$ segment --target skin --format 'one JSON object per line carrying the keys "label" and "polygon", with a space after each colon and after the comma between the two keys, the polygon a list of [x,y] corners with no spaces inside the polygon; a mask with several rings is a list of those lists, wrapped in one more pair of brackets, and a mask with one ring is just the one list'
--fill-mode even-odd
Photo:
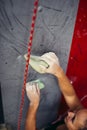
{"label": "skin", "polygon": [[30,101],[30,103],[28,108],[27,117],[26,115],[26,120],[25,125],[26,123],[25,127],[25,130],[36,130],[36,115],[39,104],[40,98],[40,91],[37,84],[31,84],[27,83],[26,86],[26,90],[27,96]]}
{"label": "skin", "polygon": [[[68,112],[68,114],[65,119],[65,123],[66,125],[61,126],[56,129],[59,130],[78,130],[79,127],[83,127],[84,126],[84,122],[87,118],[87,109],[84,109],[79,100],[76,94],[74,89],[69,80],[64,73],[64,72],[60,66],[58,62],[58,64],[56,64],[54,56],[53,57],[53,61],[52,59],[52,55],[55,55],[56,58],[56,55],[54,54],[51,55],[49,54],[47,55],[42,59],[44,60],[50,65],[49,68],[45,68],[45,67],[41,65],[39,66],[42,72],[44,73],[48,73],[52,74],[57,77],[59,84],[60,89],[63,95],[68,106],[72,112]],[[37,99],[40,98],[40,93],[39,96],[37,91],[35,91],[36,87],[34,84],[33,91],[36,92],[36,97],[37,97],[37,94],[38,96],[38,98],[35,99],[34,97],[33,99],[33,92],[29,90],[29,91],[26,90],[31,103],[32,104],[34,105],[35,104],[34,108],[33,106],[31,111],[29,108],[26,120],[25,130],[32,130],[30,129],[35,130],[36,128],[36,121],[35,121],[37,109],[38,109],[39,101],[39,100]],[[32,123],[35,126],[31,126]],[[33,118],[32,117],[32,113],[33,113]],[[29,96],[30,95],[32,95],[32,97]],[[32,112],[33,110],[34,110],[36,111]],[[30,108],[32,106],[29,107]],[[33,119],[31,120],[31,119],[31,118]],[[30,123],[30,119],[31,121]]]}
{"label": "skin", "polygon": [[[65,118],[65,122],[68,128],[68,129],[73,130],[78,130],[78,128],[80,128],[84,127],[84,122],[87,118],[87,109],[81,109],[76,112],[68,112],[68,116]],[[72,120],[73,119],[75,120]]]}

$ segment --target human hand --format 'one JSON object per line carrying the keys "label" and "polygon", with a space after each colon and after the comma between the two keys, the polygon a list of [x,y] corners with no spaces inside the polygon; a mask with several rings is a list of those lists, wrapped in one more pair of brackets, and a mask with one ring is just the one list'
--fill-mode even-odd
{"label": "human hand", "polygon": [[58,57],[54,54],[56,53],[50,52],[49,53],[45,53],[45,54],[41,56],[41,59],[45,61],[48,65],[48,67],[42,66],[44,65],[39,65],[40,68],[43,73],[50,73],[54,75],[57,75],[55,74],[59,71],[57,70],[61,68],[60,66]]}
{"label": "human hand", "polygon": [[27,96],[30,101],[30,105],[34,106],[36,109],[38,107],[40,99],[40,90],[37,83],[27,83],[26,86],[26,90]]}
{"label": "human hand", "polygon": [[[50,52],[46,53],[45,54],[41,56],[37,56],[36,60],[37,59],[36,62],[35,60],[31,66],[38,72],[41,73],[49,73],[59,77],[61,73],[62,68],[60,66],[58,57],[54,54],[56,53]],[[25,54],[24,57],[27,61],[27,54]],[[41,62],[36,63],[38,59],[39,61],[43,61],[43,63]],[[34,63],[35,62],[35,65]]]}

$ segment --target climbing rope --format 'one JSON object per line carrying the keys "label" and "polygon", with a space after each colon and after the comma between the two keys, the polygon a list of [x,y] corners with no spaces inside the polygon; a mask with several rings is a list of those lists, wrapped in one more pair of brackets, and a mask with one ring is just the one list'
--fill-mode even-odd
{"label": "climbing rope", "polygon": [[24,74],[24,81],[22,89],[21,99],[20,108],[18,120],[18,123],[17,130],[20,130],[21,127],[22,115],[24,103],[24,99],[26,86],[27,77],[28,73],[28,69],[30,57],[31,50],[33,38],[35,23],[37,14],[38,4],[39,0],[35,0],[34,5],[33,13],[31,26],[29,39],[28,46],[27,57],[25,69]]}

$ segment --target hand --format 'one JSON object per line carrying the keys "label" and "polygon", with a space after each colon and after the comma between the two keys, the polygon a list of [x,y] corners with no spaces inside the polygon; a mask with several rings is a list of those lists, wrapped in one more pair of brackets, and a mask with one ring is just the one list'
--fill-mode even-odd
{"label": "hand", "polygon": [[58,65],[59,65],[59,60],[57,56],[56,56],[54,52],[49,52],[44,54],[40,57],[44,60],[47,60],[45,61],[49,63],[49,64],[53,62],[54,63]]}
{"label": "hand", "polygon": [[54,75],[59,74],[60,74],[61,70],[62,70],[60,66],[58,57],[54,54],[56,53],[50,52],[48,53],[47,53],[41,56],[42,60],[44,60],[46,63],[47,61],[48,67],[44,67],[43,65],[39,65],[40,68],[43,73],[50,73]]}
{"label": "hand", "polygon": [[37,83],[27,83],[26,86],[26,90],[27,96],[30,101],[30,105],[32,105],[37,108],[39,104],[40,98],[40,90]]}

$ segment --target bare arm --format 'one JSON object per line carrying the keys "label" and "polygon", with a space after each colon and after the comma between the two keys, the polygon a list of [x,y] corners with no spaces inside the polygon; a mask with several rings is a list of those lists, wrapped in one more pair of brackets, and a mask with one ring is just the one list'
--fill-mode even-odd
{"label": "bare arm", "polygon": [[82,108],[82,106],[79,100],[73,87],[69,80],[60,66],[55,67],[56,69],[56,73],[54,74],[57,78],[59,82],[59,86],[62,93],[64,97],[67,104],[71,110],[74,110]]}
{"label": "bare arm", "polygon": [[26,86],[27,97],[29,98],[30,102],[30,103],[27,113],[25,125],[25,130],[36,130],[36,118],[37,110],[39,105],[40,95],[40,91],[37,85],[38,84],[31,84],[31,86],[28,82]]}
{"label": "bare arm", "polygon": [[36,130],[36,115],[37,109],[34,108],[34,106],[30,105],[28,109],[27,115],[26,119],[25,130]]}
{"label": "bare arm", "polygon": [[65,75],[63,70],[62,69],[59,64],[59,61],[57,57],[54,53],[48,53],[42,56],[43,60],[49,64],[49,67],[47,68],[41,65],[40,64],[41,71],[43,71],[45,73],[50,73],[56,76],[59,82],[59,86],[62,93],[64,97],[67,104],[71,110],[78,109],[82,108],[82,106],[76,94],[74,89],[66,75]]}

